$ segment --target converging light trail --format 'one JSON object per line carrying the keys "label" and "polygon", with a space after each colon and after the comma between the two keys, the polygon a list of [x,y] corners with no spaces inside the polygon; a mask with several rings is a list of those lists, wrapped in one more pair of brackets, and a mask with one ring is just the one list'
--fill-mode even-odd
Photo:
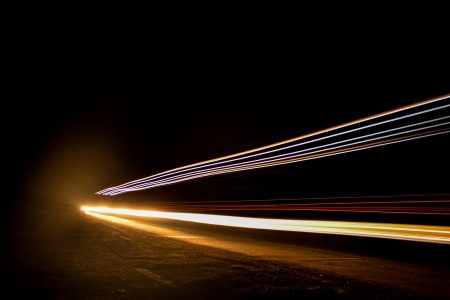
{"label": "converging light trail", "polygon": [[282,165],[302,161],[326,157],[346,153],[438,135],[450,132],[450,94],[433,99],[424,101],[344,124],[263,147],[170,170],[144,178],[133,181],[97,192],[97,194],[108,195],[115,195],[128,192],[154,188],[210,176]]}
{"label": "converging light trail", "polygon": [[415,225],[403,224],[375,223],[335,221],[301,220],[269,219],[226,216],[203,214],[165,212],[146,210],[136,210],[121,208],[95,207],[83,206],[82,210],[89,214],[99,217],[103,215],[120,215],[170,219],[214,225],[259,229],[302,232],[332,234],[355,236],[392,239],[445,244],[450,244],[450,227],[446,226]]}

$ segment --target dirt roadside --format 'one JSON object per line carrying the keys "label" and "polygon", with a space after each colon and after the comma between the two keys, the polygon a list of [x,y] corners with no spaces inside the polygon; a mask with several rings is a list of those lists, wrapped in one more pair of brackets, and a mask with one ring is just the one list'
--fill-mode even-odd
{"label": "dirt roadside", "polygon": [[373,284],[305,267],[293,266],[286,263],[255,258],[247,255],[192,243],[127,227],[117,229],[98,220],[69,211],[65,213],[48,211],[39,213],[34,222],[24,225],[12,225],[3,233],[2,262],[2,290],[17,299],[122,299],[297,299],[413,299],[447,298],[442,293],[428,294],[393,288],[387,285]]}

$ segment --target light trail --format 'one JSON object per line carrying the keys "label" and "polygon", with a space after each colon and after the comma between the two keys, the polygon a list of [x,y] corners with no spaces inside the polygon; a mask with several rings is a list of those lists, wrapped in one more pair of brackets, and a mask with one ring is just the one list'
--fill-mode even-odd
{"label": "light trail", "polygon": [[[153,202],[134,206],[133,208],[137,209],[179,212],[202,213],[216,211],[249,211],[254,212],[258,211],[275,212],[279,211],[333,213],[359,213],[411,215],[427,215],[450,216],[450,202],[449,198],[450,194],[416,194],[414,195],[374,196],[327,197],[315,198],[289,198],[285,199],[281,198],[256,200],[222,200],[204,201],[168,202]],[[129,203],[116,203],[115,207],[125,206],[129,205]],[[424,199],[416,199],[419,197],[427,197]]]}
{"label": "light trail", "polygon": [[[424,124],[441,121],[450,117],[445,116],[419,122],[414,120],[412,124],[399,126],[389,129],[351,137],[341,140],[324,144],[312,145],[308,148],[271,156],[248,160],[253,157],[266,155],[313,143],[321,142],[327,139],[339,137],[343,135],[373,128],[381,125],[403,120],[450,107],[450,104],[443,104],[436,107],[429,107],[430,104],[436,104],[440,101],[450,99],[450,94],[441,97],[421,102],[372,116],[281,142],[247,151],[170,170],[103,190],[96,194],[113,195],[127,192],[143,190],[210,176],[281,165],[367,149],[371,148],[450,132],[449,128],[441,128],[425,132],[418,132],[450,124],[450,122],[443,122],[426,126]],[[391,117],[371,124],[364,123],[386,116]],[[399,113],[424,107],[419,111],[412,111],[405,115],[396,115]],[[342,132],[336,131],[344,128],[348,128]],[[292,144],[300,140],[304,142]],[[409,134],[414,132],[418,134]],[[358,126],[353,128],[350,126]]]}
{"label": "light trail", "polygon": [[[369,196],[347,196],[325,197],[312,197],[290,198],[282,198],[260,199],[254,199],[232,200],[215,200],[193,201],[171,201],[170,204],[194,204],[217,203],[233,203],[256,202],[263,202],[286,201],[308,201],[323,200],[346,199],[360,199],[393,198],[393,199],[397,198],[412,197],[410,198],[423,197],[437,197],[444,196],[448,197],[450,194],[407,194],[405,195],[391,195]],[[420,202],[425,202],[429,201],[433,202],[446,201],[450,201],[450,200],[434,200],[406,200],[404,201],[413,202],[417,201]],[[155,201],[154,204],[164,204],[168,202]],[[403,201],[402,199],[397,202]],[[362,203],[368,203],[366,202],[359,202]],[[334,203],[333,201],[328,203]],[[348,202],[351,203],[356,203],[354,202]]]}
{"label": "light trail", "polygon": [[121,208],[115,208],[83,206],[82,210],[94,216],[101,217],[101,214],[110,215],[119,215],[169,219],[206,224],[246,228],[272,230],[317,233],[343,235],[379,238],[403,240],[433,243],[450,244],[450,227],[446,226],[417,225],[403,224],[375,223],[334,221],[304,220],[293,220],[275,219],[253,218],[227,216],[204,214],[165,212],[146,210],[136,210]]}
{"label": "light trail", "polygon": [[[350,141],[348,140],[342,141],[322,146],[315,147],[304,150],[297,151],[286,154],[278,155],[267,158],[248,161],[247,162],[229,165],[222,167],[211,168],[207,170],[186,173],[182,175],[174,176],[167,179],[159,180],[134,186],[132,189],[122,188],[121,191],[133,191],[147,189],[152,186],[160,186],[167,182],[181,182],[177,179],[183,179],[200,178],[194,175],[204,174],[203,178],[213,171],[221,171],[221,173],[227,173],[235,167],[246,167],[257,166],[262,163],[282,162],[287,159],[307,157],[305,156],[318,153],[329,153],[330,150],[338,149],[359,144],[387,138],[403,134],[450,124],[450,121],[438,124],[424,127],[412,130],[404,131],[399,133],[387,135],[381,137],[369,139],[361,141],[324,149],[315,151],[309,151],[311,150],[345,142]],[[412,136],[406,136],[400,139],[406,139]],[[382,143],[386,143],[391,140],[386,140]],[[362,138],[361,137],[350,139],[351,140]],[[303,152],[307,152],[300,155],[296,155]],[[444,129],[450,129],[449,127]],[[362,148],[365,148],[363,144]],[[427,132],[422,134],[425,135]]]}
{"label": "light trail", "polygon": [[[228,159],[224,160],[218,159],[219,161],[215,163],[199,163],[199,166],[193,167],[188,166],[176,169],[164,172],[132,182],[121,185],[121,190],[128,191],[127,187],[137,182],[144,183],[151,179],[155,184],[161,181],[154,181],[157,179],[161,179],[162,177],[176,174],[188,171],[220,164],[227,163],[234,161],[246,159],[253,157],[280,151],[322,140],[371,127],[402,119],[420,114],[421,114],[450,106],[450,105],[445,105],[439,107],[404,116],[366,126],[361,127],[343,132],[308,141],[272,150],[233,159]],[[322,146],[315,147],[307,149],[308,150],[324,147],[349,141],[392,131],[406,128],[449,118],[449,116],[426,121],[413,124],[375,133],[338,142]],[[132,190],[136,190],[135,188],[140,186],[133,186]],[[99,193],[109,190],[109,188],[100,192]],[[302,152],[307,150],[294,152],[297,153]],[[204,172],[203,170],[198,173]],[[180,178],[177,175],[176,178]],[[212,170],[211,168],[207,170]]]}
{"label": "light trail", "polygon": [[157,183],[153,185],[147,184],[143,186],[140,185],[137,187],[122,189],[117,187],[111,192],[105,192],[104,195],[113,195],[133,191],[137,191],[165,185],[173,184],[209,176],[223,174],[240,171],[250,170],[293,163],[295,162],[314,159],[352,152],[395,143],[407,141],[411,140],[450,132],[449,128],[444,128],[439,130],[411,135],[404,137],[377,142],[346,148],[325,152],[321,152],[318,154],[307,155],[288,157],[284,157],[280,159],[272,160],[268,160],[261,162],[236,166],[232,166],[211,170],[207,170],[190,175],[178,177],[162,182]]}
{"label": "light trail", "polygon": [[[414,200],[392,201],[378,201],[356,202],[328,202],[300,203],[281,203],[265,204],[262,199],[259,203],[253,204],[243,201],[237,204],[235,200],[233,204],[207,204],[199,202],[195,203],[151,203],[154,205],[145,207],[152,208],[156,207],[160,210],[165,211],[190,212],[221,211],[305,211],[328,212],[347,212],[352,213],[361,212],[421,215],[425,214],[446,215],[450,215],[450,200]],[[431,203],[434,207],[429,206]]]}
{"label": "light trail", "polygon": [[[195,201],[173,201],[167,202],[153,201],[149,203],[134,205],[134,209],[183,212],[201,213],[215,211],[267,211],[271,212],[282,211],[294,211],[299,212],[303,211],[326,212],[365,213],[387,214],[436,215],[446,216],[450,215],[450,202],[449,198],[450,194],[415,194],[411,195],[400,195],[329,197],[301,198],[285,198],[242,200],[217,200]],[[116,203],[114,207],[126,206],[131,203]]]}
{"label": "light trail", "polygon": [[[338,144],[375,135],[409,127],[438,120],[437,119],[433,120],[396,128],[390,130],[345,140],[325,145],[309,148],[304,150],[296,151],[285,154],[273,156],[266,158],[248,161],[240,163],[228,165],[224,167],[217,167],[204,170],[186,173],[165,179],[157,180],[136,185],[132,189],[122,188],[119,190],[124,191],[134,191],[142,189],[146,189],[152,186],[161,185],[165,182],[172,182],[177,179],[184,178],[189,178],[195,175],[202,174],[206,174],[206,172],[217,171],[225,171],[231,167],[250,166],[255,163],[266,162],[273,162],[280,161],[284,159],[303,157],[310,154],[320,153],[326,151],[337,149],[344,147],[350,146],[395,136],[422,130],[450,124],[450,122],[446,122],[405,131],[397,133],[369,139],[357,142],[350,143],[334,147],[331,147],[315,151],[309,151],[316,149]],[[438,118],[441,119],[450,118],[449,116],[442,118]],[[303,153],[300,155],[296,154]]]}
{"label": "light trail", "polygon": [[[286,201],[308,201],[323,200],[346,199],[365,199],[388,198],[393,198],[391,199],[410,197],[408,198],[427,197],[449,197],[450,194],[402,194],[400,195],[377,195],[349,196],[344,196],[322,197],[312,197],[290,198],[282,198],[260,199],[254,199],[232,200],[215,200],[193,201],[171,201],[170,204],[194,204],[217,203],[233,203],[256,202],[263,202]],[[406,200],[404,201],[413,202],[417,201],[420,202],[426,202],[428,201],[433,202],[446,201],[450,201],[450,200],[434,200]],[[166,204],[169,202],[163,202],[153,201],[152,204]],[[402,199],[397,202],[403,201]],[[368,203],[366,202],[359,202],[362,203]],[[130,203],[124,203],[125,205]],[[351,203],[356,203],[354,202],[348,202]]]}

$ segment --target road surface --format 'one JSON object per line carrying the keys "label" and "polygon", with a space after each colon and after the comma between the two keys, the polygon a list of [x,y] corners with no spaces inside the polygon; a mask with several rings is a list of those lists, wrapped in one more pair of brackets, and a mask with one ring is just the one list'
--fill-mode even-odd
{"label": "road surface", "polygon": [[[67,299],[276,299],[449,299],[450,273],[446,258],[447,245],[434,246],[410,242],[387,241],[359,238],[345,238],[316,234],[287,233],[263,230],[232,228],[160,219],[93,215],[77,216],[53,212],[39,217],[32,227],[16,227],[7,231],[4,238],[6,242],[2,252],[3,291],[13,292],[16,299],[26,299],[30,293],[34,298]],[[437,251],[436,256],[423,257],[427,251]],[[388,247],[397,247],[389,252]]]}

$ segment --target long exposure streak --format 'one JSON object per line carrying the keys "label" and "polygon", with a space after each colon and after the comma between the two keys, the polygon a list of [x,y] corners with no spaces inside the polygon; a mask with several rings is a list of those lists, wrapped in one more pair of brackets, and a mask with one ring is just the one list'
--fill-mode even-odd
{"label": "long exposure streak", "polygon": [[[427,215],[433,215],[450,216],[450,194],[416,194],[414,195],[365,196],[306,198],[284,198],[264,199],[242,200],[211,200],[179,202],[175,201],[153,201],[149,203],[134,204],[133,209],[152,210],[174,212],[207,213],[214,211],[299,211],[361,213]],[[116,203],[115,207],[127,206],[130,203]]]}
{"label": "long exposure streak", "polygon": [[[208,204],[180,204],[164,203],[157,206],[158,210],[166,211],[189,212],[231,211],[249,211],[247,210],[258,211],[306,211],[329,212],[364,212],[377,213],[400,214],[408,214],[425,215],[429,214],[438,215],[450,215],[450,200],[424,200],[420,201],[394,201],[372,202],[348,202],[293,204],[285,204],[281,203],[269,204],[237,204],[233,205],[219,204],[214,205]],[[439,206],[429,207],[430,204]]]}
{"label": "long exposure streak", "polygon": [[414,225],[381,223],[349,222],[340,221],[296,220],[271,219],[238,217],[201,214],[164,212],[145,210],[134,210],[121,208],[93,207],[85,206],[81,208],[87,213],[100,218],[102,214],[111,215],[122,215],[155,218],[161,218],[216,225],[258,229],[289,231],[332,234],[392,239],[424,242],[446,244],[450,244],[450,227],[446,226]]}
{"label": "long exposure streak", "polygon": [[[450,132],[449,95],[421,102],[323,130],[281,142],[247,151],[170,170],[141,179],[133,181],[97,192],[97,194],[108,195],[115,195],[128,192],[154,188],[209,176],[276,166],[302,161],[320,158],[372,148],[407,141],[443,134]],[[426,117],[431,113],[435,114],[424,120],[418,120],[417,117]],[[437,117],[436,113],[445,114]],[[409,122],[406,126],[403,122]]]}

